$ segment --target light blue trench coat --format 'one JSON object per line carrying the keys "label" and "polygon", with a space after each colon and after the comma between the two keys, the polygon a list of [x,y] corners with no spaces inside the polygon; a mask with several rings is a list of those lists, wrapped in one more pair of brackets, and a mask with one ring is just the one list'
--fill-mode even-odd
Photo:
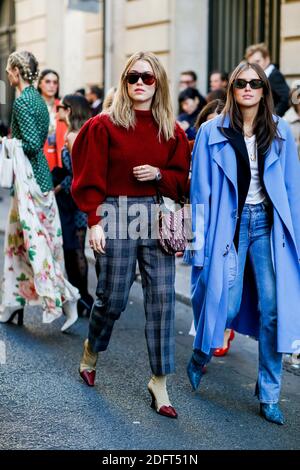
{"label": "light blue trench coat", "polygon": [[[229,252],[234,250],[237,273],[237,254],[233,244],[237,218],[238,199],[237,170],[235,151],[221,131],[223,116],[219,116],[203,125],[197,135],[193,152],[191,186],[191,200],[195,238],[195,250],[186,251],[185,260],[192,265],[192,287],[191,291],[196,331],[194,347],[208,354],[211,348],[222,347],[227,315],[228,293],[230,284],[229,273]],[[280,139],[275,140],[265,158],[264,177],[265,188],[273,204],[274,223],[271,232],[272,259],[276,276],[276,284],[278,315],[278,332],[277,351],[284,353],[292,353],[299,350],[300,342],[300,166],[293,136],[286,122],[274,116],[275,120],[279,119],[278,128]],[[232,326],[241,333],[258,337],[259,319],[257,295],[251,272],[246,272],[245,277],[241,309],[237,318]],[[204,207],[204,215],[196,211],[197,205]],[[223,127],[229,127],[229,117],[226,115]],[[202,230],[198,230],[204,218],[204,244]]]}

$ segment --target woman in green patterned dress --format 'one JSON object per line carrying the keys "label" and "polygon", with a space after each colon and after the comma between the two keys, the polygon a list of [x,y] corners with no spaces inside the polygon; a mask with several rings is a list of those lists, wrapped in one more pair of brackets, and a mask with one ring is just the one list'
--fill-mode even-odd
{"label": "woman in green patterned dress", "polygon": [[[43,305],[43,321],[49,323],[62,314],[62,305],[67,318],[61,331],[68,329],[78,318],[76,305],[78,296],[77,290],[64,279],[63,270],[59,268],[58,262],[62,266],[60,255],[62,248],[61,230],[55,198],[52,198],[52,179],[46,158],[43,152],[43,147],[48,134],[49,116],[46,104],[33,85],[38,77],[38,63],[36,59],[31,53],[24,51],[11,54],[6,68],[10,85],[16,88],[19,95],[13,104],[12,125],[12,137],[21,141],[23,150],[31,165],[34,179],[34,184],[40,194],[41,207],[47,199],[51,202],[52,225],[50,233],[50,224],[44,223],[48,215],[37,208],[37,221],[40,229],[38,233],[35,227],[28,227],[20,218],[19,214],[21,206],[17,194],[13,197],[6,237],[4,269],[4,276],[2,286],[2,299],[0,307],[0,322],[8,322],[18,315],[19,325],[23,325],[23,311],[25,305]],[[42,235],[44,239],[44,253],[35,253],[31,241]],[[40,266],[44,267],[48,263],[49,269],[38,269],[35,257],[40,259]],[[52,243],[55,238],[55,246],[58,256],[54,252],[49,257],[49,249],[53,251]],[[47,294],[44,293],[40,277],[47,286]]]}

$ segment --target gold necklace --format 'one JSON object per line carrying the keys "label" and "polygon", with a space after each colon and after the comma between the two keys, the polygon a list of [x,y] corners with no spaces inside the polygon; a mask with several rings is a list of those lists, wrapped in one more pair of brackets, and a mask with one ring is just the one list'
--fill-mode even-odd
{"label": "gold necklace", "polygon": [[256,161],[257,147],[257,145],[255,141],[251,146],[252,148],[252,153],[249,149],[248,151],[249,153],[249,157],[251,161]]}

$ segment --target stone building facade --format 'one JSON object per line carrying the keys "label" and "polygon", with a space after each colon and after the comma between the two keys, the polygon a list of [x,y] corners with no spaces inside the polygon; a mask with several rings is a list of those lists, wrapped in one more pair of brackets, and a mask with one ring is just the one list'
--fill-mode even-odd
{"label": "stone building facade", "polygon": [[[159,56],[166,67],[169,76],[173,98],[176,98],[180,70],[193,69],[198,73],[200,90],[204,95],[207,91],[209,70],[213,67],[223,68],[232,66],[240,60],[245,46],[252,42],[266,40],[275,54],[273,60],[277,62],[290,83],[296,79],[300,79],[300,63],[299,59],[300,39],[300,0],[99,0],[99,7],[96,13],[73,9],[71,4],[89,4],[98,0],[0,0],[0,78],[4,80],[5,61],[10,50],[14,48],[31,50],[39,59],[41,68],[50,67],[58,71],[61,76],[61,94],[71,92],[78,88],[93,84],[105,85],[106,89],[116,84],[121,70],[127,57],[137,50],[151,50]],[[9,114],[1,109],[1,115]]]}

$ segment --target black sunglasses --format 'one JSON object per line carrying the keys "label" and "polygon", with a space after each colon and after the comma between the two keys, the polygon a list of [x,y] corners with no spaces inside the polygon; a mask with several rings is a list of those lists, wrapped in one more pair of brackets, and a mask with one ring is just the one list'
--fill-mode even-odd
{"label": "black sunglasses", "polygon": [[129,84],[133,84],[137,83],[140,78],[141,78],[144,84],[149,86],[154,84],[156,80],[155,76],[152,74],[148,72],[141,73],[135,72],[130,72],[126,75],[126,79]]}
{"label": "black sunglasses", "polygon": [[264,83],[262,80],[258,79],[253,79],[249,81],[242,79],[235,79],[233,83],[234,88],[241,89],[243,89],[247,87],[247,84],[249,84],[252,90],[253,89],[259,89],[264,87]]}

